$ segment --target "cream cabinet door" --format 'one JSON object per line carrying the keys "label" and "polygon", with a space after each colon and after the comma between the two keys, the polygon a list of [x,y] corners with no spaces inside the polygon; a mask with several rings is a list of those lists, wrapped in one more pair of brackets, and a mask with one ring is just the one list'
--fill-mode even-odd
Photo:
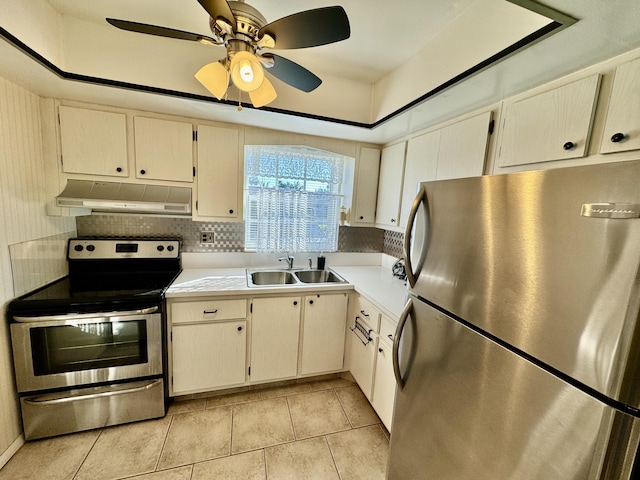
{"label": "cream cabinet door", "polygon": [[176,395],[208,391],[221,387],[245,384],[246,364],[246,319],[226,322],[183,325],[172,325],[171,355],[172,395]]}
{"label": "cream cabinet door", "polygon": [[373,148],[365,147],[361,147],[356,166],[356,177],[355,204],[352,208],[350,223],[352,226],[367,225],[374,225],[375,221],[380,164],[380,150]]}
{"label": "cream cabinet door", "polygon": [[616,68],[611,96],[609,101],[602,141],[600,147],[600,153],[612,153],[640,149],[640,58],[621,65]]}
{"label": "cream cabinet door", "polygon": [[192,124],[188,123],[142,117],[134,117],[134,134],[136,178],[145,179],[187,182],[193,182],[193,129]]}
{"label": "cream cabinet door", "polygon": [[251,355],[250,382],[258,382],[296,377],[297,373],[299,335],[300,325],[301,297],[274,297],[272,298],[256,298],[252,300],[251,335]]}
{"label": "cream cabinet door", "polygon": [[128,177],[126,115],[119,113],[93,110],[64,106],[60,106],[58,111],[59,115],[62,162],[63,171],[67,173],[76,173],[92,175],[102,175]]}
{"label": "cream cabinet door", "polygon": [[484,169],[489,137],[489,129],[492,116],[492,112],[486,112],[450,125],[440,130],[440,136],[435,180],[482,176]]}
{"label": "cream cabinet door", "polygon": [[[378,336],[374,332],[370,333],[371,340],[367,342],[362,336],[352,330],[348,332],[349,350],[350,354],[349,361],[349,370],[366,397],[371,401],[372,397],[372,392],[375,360],[378,342]],[[354,327],[352,322],[351,327]]]}
{"label": "cream cabinet door", "polygon": [[242,206],[242,164],[241,160],[238,129],[199,125],[197,137],[197,167],[196,171],[197,197],[197,217],[219,218],[225,220],[242,219],[241,204]]}
{"label": "cream cabinet door", "polygon": [[401,192],[403,180],[405,159],[406,142],[402,142],[382,149],[380,168],[380,175],[378,187],[378,194],[376,212],[376,225],[383,227],[398,227],[399,223]]}
{"label": "cream cabinet door", "polygon": [[593,75],[570,84],[520,100],[504,104],[497,165],[503,167],[582,157],[586,155],[600,80],[600,75]]}
{"label": "cream cabinet door", "polygon": [[405,229],[413,202],[417,193],[419,182],[435,180],[438,161],[438,154],[440,138],[440,130],[436,130],[410,139],[407,145],[404,180],[402,189],[401,212],[399,225]]}
{"label": "cream cabinet door", "polygon": [[395,399],[395,391],[396,385],[392,362],[392,349],[390,345],[380,340],[377,347],[373,390],[371,403],[383,423],[390,432],[391,428]]}
{"label": "cream cabinet door", "polygon": [[348,293],[341,293],[337,294],[321,294],[304,296],[305,307],[303,321],[303,336],[301,358],[301,374],[305,375],[317,373],[333,372],[342,370],[344,361],[344,343],[347,318]]}

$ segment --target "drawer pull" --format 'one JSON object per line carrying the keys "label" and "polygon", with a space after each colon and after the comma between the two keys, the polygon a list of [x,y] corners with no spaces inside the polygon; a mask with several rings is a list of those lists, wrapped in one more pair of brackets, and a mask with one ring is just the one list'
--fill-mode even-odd
{"label": "drawer pull", "polygon": [[218,311],[218,309],[214,309],[216,310],[205,310],[204,309],[203,314],[207,315],[208,314],[216,314]]}
{"label": "drawer pull", "polygon": [[393,342],[394,341],[394,337],[393,334],[389,334],[387,335],[389,339]]}
{"label": "drawer pull", "polygon": [[360,312],[363,316],[368,317],[370,316],[364,312],[366,311],[362,310]]}

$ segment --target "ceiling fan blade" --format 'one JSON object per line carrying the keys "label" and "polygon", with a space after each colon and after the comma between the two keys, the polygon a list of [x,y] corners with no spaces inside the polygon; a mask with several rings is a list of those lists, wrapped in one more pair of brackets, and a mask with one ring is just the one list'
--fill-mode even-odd
{"label": "ceiling fan blade", "polygon": [[345,10],[340,6],[333,6],[303,11],[280,19],[270,23],[261,28],[259,32],[259,37],[267,34],[275,39],[275,49],[292,49],[312,47],[333,43],[350,38],[350,25]]}
{"label": "ceiling fan blade", "polygon": [[219,62],[214,62],[201,67],[195,75],[196,79],[219,100],[222,98],[227,90],[229,82],[229,73],[223,65]]}
{"label": "ceiling fan blade", "polygon": [[260,87],[253,91],[249,92],[249,96],[254,107],[259,108],[271,102],[277,98],[277,94],[273,86],[270,81],[265,77]]}
{"label": "ceiling fan blade", "polygon": [[194,41],[205,43],[217,44],[216,40],[210,37],[203,35],[169,28],[129,21],[110,18],[106,18],[106,21],[117,28],[129,31],[171,38]]}
{"label": "ceiling fan blade", "polygon": [[235,18],[231,9],[227,1],[225,0],[197,0],[200,4],[214,20],[217,19],[224,19],[230,26],[235,27]]}
{"label": "ceiling fan blade", "polygon": [[307,69],[296,63],[283,57],[271,53],[261,55],[268,59],[273,59],[273,65],[269,68],[265,68],[265,70],[287,84],[305,92],[310,92],[317,88],[322,83],[321,79]]}

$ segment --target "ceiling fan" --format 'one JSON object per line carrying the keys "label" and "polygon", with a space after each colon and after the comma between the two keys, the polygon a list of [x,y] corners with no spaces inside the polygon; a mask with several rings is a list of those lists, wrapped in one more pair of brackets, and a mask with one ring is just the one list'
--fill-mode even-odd
{"label": "ceiling fan", "polygon": [[345,10],[339,6],[326,7],[299,12],[269,23],[258,10],[243,1],[211,0],[197,0],[210,17],[209,24],[213,36],[208,36],[164,27],[110,18],[105,19],[112,25],[124,30],[159,36],[199,42],[211,45],[225,45],[227,52],[225,58],[203,66],[195,75],[196,79],[219,100],[224,97],[231,82],[240,90],[248,93],[254,107],[259,108],[273,101],[277,96],[274,87],[264,74],[265,70],[287,84],[305,92],[311,92],[321,84],[322,80],[304,67],[279,55],[265,51],[265,49],[293,49],[313,47],[345,40],[350,37],[350,25]]}

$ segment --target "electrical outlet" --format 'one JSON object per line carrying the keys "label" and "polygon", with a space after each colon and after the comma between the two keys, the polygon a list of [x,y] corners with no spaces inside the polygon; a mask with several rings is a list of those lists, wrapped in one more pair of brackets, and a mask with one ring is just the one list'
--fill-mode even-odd
{"label": "electrical outlet", "polygon": [[213,244],[214,242],[214,232],[210,232],[202,231],[200,233],[200,243],[203,244]]}

